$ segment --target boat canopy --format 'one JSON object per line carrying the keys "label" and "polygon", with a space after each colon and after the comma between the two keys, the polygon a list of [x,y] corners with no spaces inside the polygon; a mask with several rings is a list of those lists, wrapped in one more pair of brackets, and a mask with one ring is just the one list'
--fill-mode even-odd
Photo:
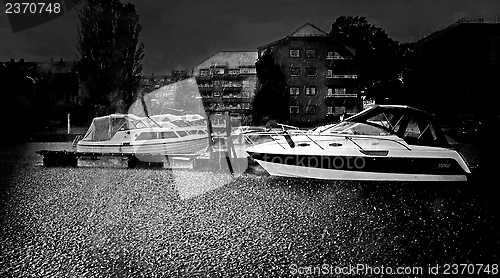
{"label": "boat canopy", "polygon": [[409,144],[414,145],[420,145],[442,147],[449,147],[449,144],[434,115],[425,111],[407,106],[397,105],[375,105],[359,113],[344,120],[346,122],[362,123],[381,128],[392,134],[396,135],[404,140]]}
{"label": "boat canopy", "polygon": [[111,139],[115,135],[117,131],[130,129],[151,127],[153,125],[146,120],[131,114],[111,114],[111,115],[94,118],[88,130],[82,140],[83,141],[106,141]]}

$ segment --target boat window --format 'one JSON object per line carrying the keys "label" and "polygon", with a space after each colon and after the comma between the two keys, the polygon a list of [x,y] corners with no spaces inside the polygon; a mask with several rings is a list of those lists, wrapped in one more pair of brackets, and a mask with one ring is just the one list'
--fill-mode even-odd
{"label": "boat window", "polygon": [[121,131],[128,130],[129,128],[128,122],[125,121],[118,130]]}
{"label": "boat window", "polygon": [[404,135],[405,138],[418,138],[421,134],[418,124],[418,122],[414,119],[409,119]]}
{"label": "boat window", "polygon": [[136,139],[136,141],[142,140],[146,140],[157,139],[157,133],[155,132],[143,132],[139,134],[139,135]]}
{"label": "boat window", "polygon": [[163,139],[174,138],[178,138],[178,137],[174,132],[168,131],[166,132],[162,132],[161,134],[161,138]]}
{"label": "boat window", "polygon": [[405,130],[404,135],[405,140],[408,140],[413,143],[424,144],[432,143],[438,139],[436,133],[432,124],[429,120],[421,119],[417,121],[416,119],[410,118],[408,122]]}
{"label": "boat window", "polygon": [[390,135],[387,131],[381,128],[367,124],[351,122],[343,122],[331,128],[326,131],[328,133],[349,134],[354,135],[374,135],[381,136]]}
{"label": "boat window", "polygon": [[361,135],[374,135],[379,136],[388,135],[390,134],[386,131],[380,128],[373,126],[365,124],[357,124],[347,129],[345,132],[352,134]]}
{"label": "boat window", "polygon": [[179,127],[189,127],[189,125],[185,122],[181,120],[175,120],[177,121],[173,121],[172,123]]}
{"label": "boat window", "polygon": [[136,129],[144,128],[148,127],[144,122],[140,120],[135,120],[137,121],[131,121],[130,124],[131,122],[131,127],[135,128]]}
{"label": "boat window", "polygon": [[180,137],[184,137],[188,135],[185,131],[177,131],[177,133]]}
{"label": "boat window", "polygon": [[353,122],[342,122],[337,125],[324,127],[326,128],[322,130],[319,130],[323,127],[319,127],[315,129],[313,130],[321,132],[326,131],[332,133],[338,133],[350,127],[356,123]]}
{"label": "boat window", "polygon": [[377,114],[367,119],[367,122],[370,123],[382,126],[395,132],[397,132],[401,125],[400,124],[403,117],[403,115],[402,114],[398,114],[388,113],[383,112],[378,114]]}
{"label": "boat window", "polygon": [[111,118],[111,132],[113,135],[118,131],[120,131],[128,129],[128,127],[127,122],[125,118]]}
{"label": "boat window", "polygon": [[192,122],[196,125],[198,125],[203,126],[207,124],[205,123],[201,120],[196,120]]}

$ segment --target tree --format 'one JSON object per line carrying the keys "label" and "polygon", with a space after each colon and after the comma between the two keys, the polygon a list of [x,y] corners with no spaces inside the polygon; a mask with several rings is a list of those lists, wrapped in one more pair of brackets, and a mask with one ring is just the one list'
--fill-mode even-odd
{"label": "tree", "polygon": [[365,17],[354,16],[356,17],[338,17],[333,24],[329,35],[339,42],[356,48],[356,56],[358,68],[358,81],[360,86],[360,90],[365,92],[367,97],[379,100],[387,98],[399,98],[404,80],[402,75],[406,71],[408,62],[406,58],[411,51],[412,44],[402,44],[388,37],[383,29],[374,25],[368,23]]}
{"label": "tree", "polygon": [[259,85],[252,103],[252,110],[251,112],[254,123],[259,124],[263,124],[270,120],[287,121],[289,117],[288,98],[286,91],[286,82],[284,74],[280,68],[275,62],[270,49],[267,49],[263,55],[259,59],[256,63],[257,76]]}
{"label": "tree", "polygon": [[138,15],[133,4],[124,4],[117,0],[83,0],[79,8],[80,25],[78,31],[78,39],[77,46],[79,53],[79,59],[77,65],[82,93],[87,99],[87,103],[93,106],[105,106],[106,113],[113,112],[125,112],[135,99],[139,87],[142,68],[142,60],[144,56],[144,44],[139,42],[139,36],[141,29]]}

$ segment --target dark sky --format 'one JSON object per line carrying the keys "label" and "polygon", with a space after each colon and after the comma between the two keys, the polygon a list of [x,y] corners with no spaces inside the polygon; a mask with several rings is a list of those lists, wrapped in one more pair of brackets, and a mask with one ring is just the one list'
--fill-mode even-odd
{"label": "dark sky", "polygon": [[[309,22],[326,32],[330,31],[331,25],[338,16],[366,16],[368,22],[384,29],[390,37],[401,42],[410,42],[452,23],[463,17],[470,19],[500,17],[500,0],[132,0],[139,14],[142,27],[141,39],[145,44],[145,57],[143,61],[143,74],[170,74],[171,69],[190,69],[218,51],[229,50],[254,51],[259,46],[282,38]],[[72,60],[77,57],[76,46],[76,34],[78,19],[75,10],[57,19],[37,27],[13,34],[4,7],[0,18],[0,61],[23,58],[28,61],[44,61],[50,58]]]}

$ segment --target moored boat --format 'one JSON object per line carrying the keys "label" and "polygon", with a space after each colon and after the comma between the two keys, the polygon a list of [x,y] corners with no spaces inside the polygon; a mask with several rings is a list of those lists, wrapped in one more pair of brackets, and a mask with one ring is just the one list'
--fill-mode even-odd
{"label": "moored boat", "polygon": [[77,142],[77,152],[112,153],[135,154],[159,154],[164,155],[187,154],[193,154],[203,150],[208,146],[208,134],[202,129],[187,127],[180,127],[173,124],[166,126],[161,125],[149,118],[143,118],[130,114],[110,114],[112,115],[94,118],[91,125],[82,140]]}
{"label": "moored boat", "polygon": [[340,180],[382,180],[405,181],[466,181],[471,171],[464,157],[449,145],[443,132],[439,127],[434,115],[408,106],[384,105],[375,105],[335,125],[324,126],[308,132],[297,132],[269,133],[273,141],[253,146],[246,149],[251,158],[258,162],[271,175],[280,176]]}

